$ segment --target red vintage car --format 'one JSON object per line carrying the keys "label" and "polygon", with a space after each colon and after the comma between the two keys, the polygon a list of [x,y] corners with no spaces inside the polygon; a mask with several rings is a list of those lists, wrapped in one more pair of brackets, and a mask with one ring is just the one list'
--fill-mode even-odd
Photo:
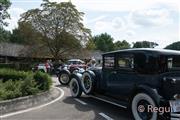
{"label": "red vintage car", "polygon": [[61,66],[61,68],[59,68],[59,73],[57,74],[59,82],[63,85],[67,85],[70,81],[70,75],[76,70],[81,70],[79,69],[84,70],[88,67],[87,66],[84,61],[83,61],[79,59],[70,59],[69,61],[68,59],[67,65]]}

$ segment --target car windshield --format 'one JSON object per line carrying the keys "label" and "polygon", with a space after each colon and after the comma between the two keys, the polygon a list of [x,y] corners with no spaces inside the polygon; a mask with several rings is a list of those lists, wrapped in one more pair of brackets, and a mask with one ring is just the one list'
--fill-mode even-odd
{"label": "car windshield", "polygon": [[169,70],[170,69],[180,69],[180,56],[172,56],[167,58],[169,59],[167,61],[169,62],[167,62]]}
{"label": "car windshield", "polygon": [[45,64],[40,64],[37,66],[45,66]]}
{"label": "car windshield", "polygon": [[68,65],[75,64],[80,64],[82,62],[78,61],[68,61],[67,65],[68,63]]}

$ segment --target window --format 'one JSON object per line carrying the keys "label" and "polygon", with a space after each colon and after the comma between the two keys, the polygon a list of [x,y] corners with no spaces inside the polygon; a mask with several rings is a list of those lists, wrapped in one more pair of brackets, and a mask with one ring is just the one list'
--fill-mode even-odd
{"label": "window", "polygon": [[134,61],[133,57],[123,56],[122,56],[118,58],[118,67],[121,68],[132,68],[130,69],[134,68]]}
{"label": "window", "polygon": [[113,68],[114,66],[114,62],[115,64],[114,59],[114,57],[104,57],[104,67],[107,68]]}
{"label": "window", "polygon": [[168,59],[168,63],[167,64],[169,69],[179,69],[180,67],[180,56],[172,56],[174,57],[169,57]]}

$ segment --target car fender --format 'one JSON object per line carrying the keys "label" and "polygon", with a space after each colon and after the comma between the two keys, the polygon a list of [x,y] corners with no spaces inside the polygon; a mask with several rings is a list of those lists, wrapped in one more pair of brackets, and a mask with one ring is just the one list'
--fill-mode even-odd
{"label": "car fender", "polygon": [[59,73],[59,74],[63,72],[67,72],[70,76],[71,72],[67,69],[62,69]]}
{"label": "car fender", "polygon": [[[79,81],[81,84],[82,74],[80,73],[72,73],[70,76],[71,80],[73,78],[79,78],[77,79],[81,81]],[[81,85],[80,85],[81,87],[83,86]]]}
{"label": "car fender", "polygon": [[132,91],[134,91],[131,96],[130,99],[131,97],[131,101],[134,96],[135,94],[136,96],[136,94],[141,92],[146,93],[152,97],[155,101],[158,106],[160,102],[160,96],[157,91],[157,90],[150,87],[146,85],[138,85],[140,86],[136,86],[136,88]]}
{"label": "car fender", "polygon": [[95,77],[95,73],[93,71],[89,70],[84,72],[87,72],[93,76],[94,77]]}

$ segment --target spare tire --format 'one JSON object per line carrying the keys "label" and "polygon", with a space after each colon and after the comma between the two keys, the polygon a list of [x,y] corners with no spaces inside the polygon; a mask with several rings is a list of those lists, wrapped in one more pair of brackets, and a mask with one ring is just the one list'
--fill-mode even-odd
{"label": "spare tire", "polygon": [[70,81],[70,74],[66,71],[61,71],[58,76],[58,78],[59,82],[63,85],[68,85]]}
{"label": "spare tire", "polygon": [[91,71],[92,72],[87,71],[83,73],[81,82],[83,91],[86,95],[87,93],[87,95],[92,93],[95,87],[95,74]]}

